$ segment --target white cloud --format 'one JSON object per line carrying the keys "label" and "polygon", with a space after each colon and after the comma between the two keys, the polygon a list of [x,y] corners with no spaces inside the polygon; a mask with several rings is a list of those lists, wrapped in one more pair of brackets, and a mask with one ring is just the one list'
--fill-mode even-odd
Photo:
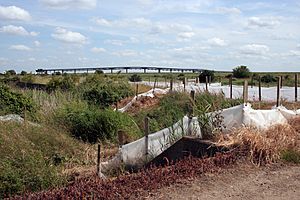
{"label": "white cloud", "polygon": [[28,32],[25,28],[21,26],[7,25],[8,26],[4,26],[0,28],[0,32],[8,34],[16,35],[27,36],[36,36],[40,33],[34,32]]}
{"label": "white cloud", "polygon": [[114,52],[111,54],[118,56],[126,57],[133,56],[137,56],[138,54],[139,53],[133,50],[123,50],[121,51]]}
{"label": "white cloud", "polygon": [[300,56],[300,51],[292,50],[291,49],[288,55],[293,56]]}
{"label": "white cloud", "polygon": [[225,40],[215,37],[216,38],[212,38],[208,40],[208,44],[212,46],[216,46],[221,47],[228,45],[227,44],[225,41]]}
{"label": "white cloud", "polygon": [[268,46],[259,44],[247,44],[249,45],[245,45],[240,48],[240,52],[243,54],[250,55],[266,55],[269,51],[270,50]]}
{"label": "white cloud", "polygon": [[91,52],[96,53],[102,53],[106,52],[106,49],[102,48],[93,47],[92,49],[91,47]]}
{"label": "white cloud", "polygon": [[119,40],[105,40],[104,43],[106,44],[110,44],[118,46],[123,46],[124,42],[125,41]]}
{"label": "white cloud", "polygon": [[40,47],[41,43],[40,42],[36,40],[35,42],[34,40],[34,44],[36,47]]}
{"label": "white cloud", "polygon": [[138,17],[140,18],[129,18],[114,20],[108,20],[104,18],[93,18],[92,21],[101,26],[113,28],[117,29],[122,28],[126,29],[141,30],[145,31],[148,33],[152,34],[169,33],[188,32],[192,32],[193,31],[192,27],[186,24],[174,23],[170,23],[154,22],[150,20],[143,17]]}
{"label": "white cloud", "polygon": [[12,20],[16,20],[27,21],[31,19],[30,13],[25,10],[21,8],[14,6],[7,6],[9,7],[0,6],[0,18],[3,19]]}
{"label": "white cloud", "polygon": [[298,45],[297,43],[297,48],[300,48],[300,42]]}
{"label": "white cloud", "polygon": [[75,32],[70,31],[63,28],[58,27],[57,29],[56,27],[55,33],[51,34],[51,36],[55,39],[66,43],[81,44],[81,45],[87,43],[87,38],[83,35],[81,33]]}
{"label": "white cloud", "polygon": [[280,21],[279,18],[273,17],[251,17],[247,19],[249,20],[248,21],[247,26],[250,28],[272,28],[276,26],[280,25]]}
{"label": "white cloud", "polygon": [[219,7],[218,9],[217,7],[217,12],[223,14],[235,14],[237,15],[242,13],[241,10],[235,7],[230,8],[228,7]]}
{"label": "white cloud", "polygon": [[33,57],[31,57],[27,59],[29,60],[27,61],[32,61],[32,62],[37,60]]}
{"label": "white cloud", "polygon": [[24,45],[12,45],[8,48],[12,50],[25,51],[29,51],[33,50],[29,47]]}
{"label": "white cloud", "polygon": [[182,32],[177,35],[180,39],[185,40],[187,40],[193,37],[195,34],[194,32]]}
{"label": "white cloud", "polygon": [[40,0],[43,4],[51,8],[60,9],[76,8],[81,9],[92,9],[96,7],[97,5],[97,0]]}
{"label": "white cloud", "polygon": [[108,19],[100,18],[95,18],[94,20],[96,24],[100,25],[101,26],[111,26],[112,24],[112,22],[107,20]]}

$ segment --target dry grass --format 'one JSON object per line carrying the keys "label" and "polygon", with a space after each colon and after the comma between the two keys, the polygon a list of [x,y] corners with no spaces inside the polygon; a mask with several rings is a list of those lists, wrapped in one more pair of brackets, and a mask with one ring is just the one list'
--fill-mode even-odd
{"label": "dry grass", "polygon": [[287,124],[283,124],[275,125],[264,131],[258,130],[252,127],[243,127],[235,130],[231,133],[227,135],[222,135],[217,138],[218,142],[216,143],[228,146],[238,146],[242,149],[246,151],[249,156],[250,161],[256,165],[260,165],[266,163],[273,163],[278,161],[281,157],[282,152],[289,150],[300,151],[300,142],[299,138],[300,134],[300,117],[297,118],[293,119]]}

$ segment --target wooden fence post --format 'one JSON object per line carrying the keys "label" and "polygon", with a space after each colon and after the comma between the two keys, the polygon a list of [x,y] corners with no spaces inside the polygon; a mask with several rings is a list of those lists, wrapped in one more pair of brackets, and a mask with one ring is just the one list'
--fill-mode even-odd
{"label": "wooden fence post", "polygon": [[247,103],[248,99],[248,81],[246,80],[244,81],[243,94],[243,99],[244,103]]}
{"label": "wooden fence post", "polygon": [[259,76],[259,101],[262,101],[261,86],[261,76]]}
{"label": "wooden fence post", "polygon": [[100,147],[101,147],[99,143],[97,146],[98,147],[97,154],[97,174],[100,178],[101,174],[101,158],[100,160],[101,156],[100,158],[101,153],[100,155],[101,152]]}
{"label": "wooden fence post", "polygon": [[138,95],[139,84],[137,82],[136,87],[136,89],[135,96],[139,96]]}
{"label": "wooden fence post", "polygon": [[168,78],[164,77],[165,83],[165,87],[167,87],[167,79]]}
{"label": "wooden fence post", "polygon": [[233,95],[232,92],[233,92],[232,87],[232,77],[230,77],[229,80],[230,94],[230,98],[231,100]]}
{"label": "wooden fence post", "polygon": [[23,110],[24,114],[24,124],[26,124],[27,118],[26,114],[27,110],[25,105],[24,107],[24,112]]}
{"label": "wooden fence post", "polygon": [[295,77],[295,102],[297,102],[298,96],[298,90],[297,92],[298,88],[298,75],[296,72]]}
{"label": "wooden fence post", "polygon": [[148,142],[149,128],[149,118],[147,117],[145,117],[144,122],[145,139],[145,155],[148,156]]}
{"label": "wooden fence post", "polygon": [[118,132],[118,139],[119,147],[121,147],[124,143],[124,132],[120,130]]}
{"label": "wooden fence post", "polygon": [[153,94],[154,92],[156,87],[156,83],[157,79],[155,78],[153,89]]}
{"label": "wooden fence post", "polygon": [[283,76],[280,76],[280,88],[284,87],[283,86]]}
{"label": "wooden fence post", "polygon": [[173,89],[173,78],[171,78],[170,81],[170,91],[174,90]]}
{"label": "wooden fence post", "polygon": [[208,91],[208,76],[206,76],[206,91]]}
{"label": "wooden fence post", "polygon": [[191,98],[194,102],[195,100],[195,91],[193,90],[191,90],[190,95]]}
{"label": "wooden fence post", "polygon": [[279,75],[277,82],[277,95],[276,102],[276,106],[279,107],[280,103],[280,94],[281,82],[281,78]]}
{"label": "wooden fence post", "polygon": [[186,90],[186,78],[183,79],[184,93]]}

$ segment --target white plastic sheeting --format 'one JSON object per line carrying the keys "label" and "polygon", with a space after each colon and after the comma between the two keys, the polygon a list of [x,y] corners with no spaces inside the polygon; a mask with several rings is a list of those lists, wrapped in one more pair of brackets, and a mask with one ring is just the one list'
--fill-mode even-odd
{"label": "white plastic sheeting", "polygon": [[140,94],[139,94],[132,99],[129,103],[122,108],[118,109],[119,112],[125,112],[131,107],[134,102],[136,102],[139,97],[149,97],[153,98],[155,94],[164,94],[168,93],[168,89],[164,89],[156,88],[155,89],[151,89],[150,91]]}
{"label": "white plastic sheeting", "polygon": [[[201,132],[199,124],[196,118],[190,119],[186,116],[181,120],[179,121],[172,126],[151,134],[149,134],[148,139],[148,145],[146,148],[146,138],[144,137],[140,138],[140,139],[128,144],[122,146],[121,151],[120,149],[121,155],[122,162],[128,165],[138,165],[151,158],[154,158],[174,143],[185,135],[193,135],[201,137]],[[148,155],[146,157],[146,151],[148,151]]]}
{"label": "white plastic sheeting", "polygon": [[[10,114],[8,115],[0,116],[0,121],[6,122],[11,121],[18,123],[24,123],[25,121],[21,116],[14,114]],[[41,125],[28,121],[25,122],[33,126],[39,126]]]}
{"label": "white plastic sheeting", "polygon": [[[116,157],[110,161],[103,163],[105,170],[118,166],[122,162],[126,165],[139,165],[152,158],[158,155],[169,147],[175,142],[179,140],[184,135],[195,135],[201,138],[201,130],[197,118],[195,117],[191,119],[185,116],[182,120],[179,121],[171,127],[159,131],[148,136],[148,155],[146,155],[146,138],[144,137],[131,143],[123,145]],[[233,129],[243,126],[250,126],[259,129],[265,129],[275,124],[286,123],[288,119],[290,119],[300,114],[300,110],[288,110],[284,107],[280,107],[269,110],[256,110],[252,109],[250,104],[243,104],[219,111],[208,113],[212,117],[218,113],[223,117],[224,132],[227,132]]]}
{"label": "white plastic sheeting", "polygon": [[[228,99],[230,96],[230,87],[227,85],[223,85],[222,87],[221,83],[212,83],[208,85],[208,91],[212,93],[218,93],[222,92]],[[264,101],[276,101],[277,89],[277,87],[261,87],[262,99]],[[281,98],[286,100],[287,101],[294,101],[295,99],[295,88],[293,87],[281,87],[280,92]],[[193,90],[197,92],[205,91],[206,87],[206,84],[202,83],[188,83],[185,88],[186,91],[189,92]],[[258,100],[259,96],[258,97],[259,89],[257,86],[250,87],[252,86],[248,86],[248,94],[249,100]],[[232,94],[233,98],[241,98],[243,93],[243,86],[241,86],[233,85],[232,90]],[[183,91],[185,86],[181,83],[176,82],[174,83],[173,84],[173,90],[178,91]],[[156,85],[158,87],[170,87],[170,83],[161,82],[157,82]],[[141,83],[143,84],[153,86],[155,82],[149,82],[145,81]],[[300,94],[300,88],[298,88],[298,94]]]}

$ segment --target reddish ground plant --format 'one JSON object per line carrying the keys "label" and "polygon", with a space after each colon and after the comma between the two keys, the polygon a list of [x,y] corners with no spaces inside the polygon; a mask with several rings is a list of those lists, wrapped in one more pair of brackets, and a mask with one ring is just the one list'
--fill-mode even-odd
{"label": "reddish ground plant", "polygon": [[218,170],[223,167],[236,163],[238,158],[236,150],[222,154],[218,154],[214,157],[202,159],[192,157],[188,157],[173,164],[163,167],[151,167],[147,169],[144,169],[137,173],[129,174],[120,176],[114,179],[103,180],[95,176],[78,180],[63,188],[50,190],[31,194],[26,194],[23,196],[16,196],[11,199],[130,199],[128,198],[136,199],[140,198],[145,192],[154,191],[162,187],[181,182],[187,179],[195,178],[206,172],[213,172]]}

